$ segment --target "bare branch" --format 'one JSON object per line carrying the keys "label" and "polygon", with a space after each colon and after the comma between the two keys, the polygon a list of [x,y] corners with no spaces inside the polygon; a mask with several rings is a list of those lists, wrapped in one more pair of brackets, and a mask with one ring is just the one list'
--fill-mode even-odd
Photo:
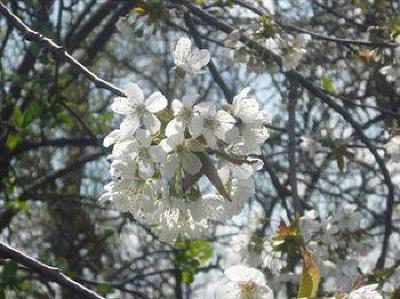
{"label": "bare branch", "polygon": [[296,123],[296,115],[297,93],[297,88],[298,82],[294,79],[289,81],[290,83],[288,99],[288,112],[289,150],[289,171],[288,175],[291,192],[296,217],[297,216],[301,216],[303,213],[303,207],[299,198],[297,185],[296,166],[296,137],[295,133]]}
{"label": "bare branch", "polygon": [[52,281],[57,283],[61,286],[66,288],[74,292],[82,298],[95,299],[105,299],[105,298],[90,290],[63,274],[61,270],[47,265],[4,243],[0,242],[0,257],[3,258],[10,259],[30,269],[37,273],[42,277],[49,281]]}

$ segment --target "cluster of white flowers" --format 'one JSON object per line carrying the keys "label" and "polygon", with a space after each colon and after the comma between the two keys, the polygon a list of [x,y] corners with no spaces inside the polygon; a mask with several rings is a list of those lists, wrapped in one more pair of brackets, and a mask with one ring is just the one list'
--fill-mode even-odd
{"label": "cluster of white flowers", "polygon": [[[110,107],[113,111],[124,116],[119,128],[111,132],[104,140],[104,146],[114,146],[110,156],[112,181],[105,187],[106,193],[101,196],[100,200],[109,200],[121,211],[130,213],[138,220],[152,228],[163,240],[173,242],[179,237],[186,238],[198,238],[208,229],[211,222],[225,220],[240,212],[243,204],[254,192],[253,174],[263,165],[262,161],[248,156],[261,153],[260,147],[269,136],[265,127],[266,119],[256,100],[250,97],[248,87],[241,91],[233,100],[232,105],[226,105],[220,110],[212,103],[205,102],[197,103],[199,99],[198,95],[188,94],[179,99],[169,101],[158,91],[146,98],[141,88],[136,84],[129,84],[125,90],[127,97],[116,97]],[[182,37],[178,42],[174,52],[177,76],[181,79],[183,73],[196,74],[210,61],[208,50],[191,50],[191,40]],[[205,176],[215,188],[207,188],[212,192],[204,195],[201,191],[207,183],[198,180]]]}
{"label": "cluster of white flowers", "polygon": [[[225,46],[234,49],[234,56],[235,60],[245,63],[249,66],[249,70],[256,72],[262,71],[264,67],[257,57],[250,55],[247,49],[240,41],[242,34],[244,33],[248,36],[252,36],[253,39],[262,44],[269,50],[282,58],[282,63],[286,70],[296,69],[301,59],[307,52],[306,48],[312,39],[311,35],[305,33],[293,34],[286,34],[284,35],[277,33],[272,34],[271,37],[266,38],[262,31],[266,30],[257,23],[256,23],[239,30],[232,31],[225,40]],[[273,22],[271,26],[277,26]]]}
{"label": "cluster of white flowers", "polygon": [[301,233],[307,248],[313,255],[319,266],[321,271],[321,276],[326,280],[326,289],[348,288],[352,282],[360,275],[358,269],[360,265],[360,257],[366,256],[371,248],[369,244],[367,236],[363,236],[361,224],[362,214],[349,205],[344,205],[337,210],[335,214],[323,219],[318,219],[317,214],[314,210],[306,212],[304,216],[300,218],[299,224]]}

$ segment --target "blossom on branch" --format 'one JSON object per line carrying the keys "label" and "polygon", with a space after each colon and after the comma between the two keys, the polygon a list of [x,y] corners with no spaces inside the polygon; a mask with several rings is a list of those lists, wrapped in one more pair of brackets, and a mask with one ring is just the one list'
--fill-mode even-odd
{"label": "blossom on branch", "polygon": [[271,289],[267,284],[263,273],[256,269],[241,265],[237,265],[229,268],[223,272],[230,281],[224,285],[217,288],[215,298],[226,299],[274,299],[273,293]]}

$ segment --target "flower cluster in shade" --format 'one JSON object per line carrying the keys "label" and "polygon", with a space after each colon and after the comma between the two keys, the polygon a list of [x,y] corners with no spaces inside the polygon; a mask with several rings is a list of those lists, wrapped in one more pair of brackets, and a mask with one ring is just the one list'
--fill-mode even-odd
{"label": "flower cluster in shade", "polygon": [[334,215],[330,215],[321,219],[314,210],[307,211],[300,219],[299,224],[300,231],[306,245],[307,250],[312,253],[314,258],[320,267],[321,275],[324,279],[325,289],[330,290],[334,290],[338,288],[350,288],[352,282],[359,278],[360,274],[360,267],[363,260],[373,248],[370,242],[370,238],[365,233],[364,226],[367,224],[362,222],[363,216],[353,205],[346,204],[338,208]]}
{"label": "flower cluster in shade", "polygon": [[[187,94],[180,99],[168,99],[158,91],[146,97],[142,89],[136,83],[130,83],[125,89],[127,96],[114,98],[111,109],[116,113],[124,116],[119,128],[111,132],[104,140],[104,146],[114,146],[108,158],[112,161],[110,169],[112,180],[105,188],[106,192],[99,199],[110,201],[121,211],[131,213],[137,221],[149,226],[163,241],[174,242],[178,237],[190,239],[198,238],[208,231],[213,222],[226,220],[240,212],[243,204],[254,192],[254,173],[263,166],[262,161],[251,157],[261,154],[261,146],[269,136],[265,126],[266,118],[255,99],[251,97],[249,88],[244,89],[235,96],[231,105],[226,105],[219,109],[212,103],[205,101],[199,102],[199,95]],[[209,62],[210,56],[207,50],[192,50],[190,39],[180,38],[174,52],[177,77],[182,79],[182,74],[197,74]]]}
{"label": "flower cluster in shade", "polygon": [[[231,31],[224,43],[226,47],[233,49],[234,60],[247,64],[248,70],[257,73],[264,71],[265,67],[259,57],[249,55],[251,54],[241,40],[244,35],[253,37],[252,39],[262,45],[272,53],[278,56],[282,59],[282,65],[286,71],[294,69],[299,65],[300,61],[307,53],[307,46],[312,40],[312,36],[306,33],[292,34],[277,33],[279,32],[274,30],[270,32],[263,26],[260,27],[260,23],[255,23],[240,29]],[[270,26],[275,27],[275,22]],[[272,72],[276,66],[275,66],[271,68]]]}

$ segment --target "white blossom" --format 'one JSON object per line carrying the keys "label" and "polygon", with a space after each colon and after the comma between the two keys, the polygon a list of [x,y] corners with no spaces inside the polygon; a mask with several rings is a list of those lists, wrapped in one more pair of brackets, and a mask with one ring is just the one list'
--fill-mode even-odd
{"label": "white blossom", "polygon": [[165,176],[169,178],[173,177],[176,173],[182,169],[187,174],[193,175],[199,172],[202,166],[202,164],[199,158],[195,153],[201,150],[201,149],[197,147],[198,143],[193,139],[185,139],[183,135],[177,134],[178,135],[173,135],[161,141],[160,145],[167,155],[167,159],[162,167],[162,171]]}
{"label": "white blossom", "polygon": [[139,128],[135,133],[135,138],[115,145],[111,157],[115,159],[120,159],[125,155],[137,163],[138,167],[138,176],[145,179],[153,176],[155,167],[155,163],[161,162],[165,162],[166,158],[166,154],[165,153],[160,145],[151,145],[152,141],[152,137],[150,131]]}
{"label": "white blossom", "polygon": [[223,272],[230,281],[222,286],[217,288],[215,298],[224,299],[273,299],[273,293],[270,287],[266,283],[265,277],[262,272],[256,269],[241,265],[237,265],[229,268]]}
{"label": "white blossom", "polygon": [[163,110],[168,105],[167,99],[159,92],[155,92],[146,99],[144,97],[143,90],[136,84],[130,83],[125,90],[128,97],[116,97],[111,106],[113,111],[119,114],[126,115],[125,119],[122,122],[120,127],[122,135],[125,136],[132,134],[142,125],[153,133],[159,131],[160,127],[160,122],[154,114]]}
{"label": "white blossom", "polygon": [[166,128],[165,133],[167,137],[178,134],[184,135],[185,128],[188,128],[193,137],[198,137],[193,135],[193,131],[194,133],[192,122],[195,117],[198,117],[198,114],[195,113],[193,106],[198,98],[199,95],[191,94],[183,96],[182,101],[176,99],[172,102],[171,106],[174,117],[167,125]]}
{"label": "white blossom", "polygon": [[372,285],[367,285],[357,289],[349,293],[348,299],[383,299],[383,296],[377,291],[376,290],[378,286],[378,284],[370,284]]}
{"label": "white blossom", "polygon": [[195,137],[202,135],[205,139],[208,146],[212,149],[217,149],[217,139],[221,140],[225,140],[225,136],[228,131],[234,127],[235,120],[230,114],[223,110],[216,111],[215,105],[211,103],[202,103],[196,106],[196,110],[199,114],[199,116],[194,118],[192,122],[191,131],[192,136]]}
{"label": "white blossom", "polygon": [[260,111],[257,101],[249,96],[250,88],[245,88],[236,95],[233,100],[231,110],[236,122],[235,127],[230,131],[226,137],[227,141],[234,142],[231,150],[235,153],[243,155],[254,154],[261,154],[260,145],[264,143],[269,136],[268,130],[263,126],[268,122],[264,112]]}
{"label": "white blossom", "polygon": [[201,69],[209,63],[210,59],[210,55],[207,49],[203,49],[199,50],[195,49],[192,49],[192,43],[190,39],[183,37],[178,40],[178,41],[175,49],[173,53],[175,65],[176,65],[178,69],[182,70],[187,73],[191,73],[192,74],[200,72]]}

